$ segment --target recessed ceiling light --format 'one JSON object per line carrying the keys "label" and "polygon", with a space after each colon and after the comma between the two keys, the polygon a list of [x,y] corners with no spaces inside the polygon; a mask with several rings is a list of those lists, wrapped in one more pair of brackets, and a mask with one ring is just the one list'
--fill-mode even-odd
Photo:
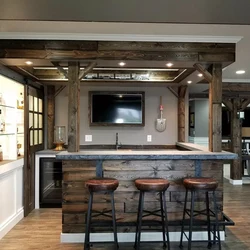
{"label": "recessed ceiling light", "polygon": [[186,82],[189,84],[191,84],[193,82],[189,80],[189,81]]}
{"label": "recessed ceiling light", "polygon": [[199,72],[198,76],[201,77],[204,75],[200,73]]}
{"label": "recessed ceiling light", "polygon": [[243,70],[240,70],[236,71],[236,74],[244,74],[246,72]]}
{"label": "recessed ceiling light", "polygon": [[173,63],[167,63],[166,66],[168,67],[172,67],[173,65]]}
{"label": "recessed ceiling light", "polygon": [[25,63],[28,65],[32,65],[34,63],[31,61],[26,61]]}
{"label": "recessed ceiling light", "polygon": [[121,66],[125,66],[127,64],[124,62],[120,62],[119,65]]}

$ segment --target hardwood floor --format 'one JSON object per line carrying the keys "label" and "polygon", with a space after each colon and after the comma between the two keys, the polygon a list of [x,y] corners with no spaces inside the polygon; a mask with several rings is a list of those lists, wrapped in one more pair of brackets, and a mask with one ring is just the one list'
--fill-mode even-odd
{"label": "hardwood floor", "polygon": [[[60,243],[61,223],[61,209],[40,209],[38,210],[34,210],[29,216],[25,218],[12,229],[0,242],[0,249],[3,250],[72,250],[83,250],[83,244],[65,244]],[[228,183],[228,180],[224,179],[224,212],[235,222],[235,226],[227,227],[226,232],[227,236],[225,241],[222,244],[222,249],[243,250],[250,249],[250,183],[242,186],[233,186]],[[163,249],[161,244],[148,244],[142,243],[141,248],[143,250],[156,250]],[[93,249],[98,249],[108,250],[113,249],[112,244],[94,244]],[[126,250],[133,249],[133,243],[120,243],[120,250]],[[205,243],[193,243],[192,249],[207,249]],[[178,242],[171,242],[171,249],[175,250],[179,249]],[[185,243],[183,249],[187,249]],[[211,249],[218,249],[216,246]]]}

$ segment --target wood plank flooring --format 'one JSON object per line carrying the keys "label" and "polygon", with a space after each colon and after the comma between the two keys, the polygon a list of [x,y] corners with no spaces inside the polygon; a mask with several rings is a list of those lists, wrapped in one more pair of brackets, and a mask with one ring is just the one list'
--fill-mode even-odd
{"label": "wood plank flooring", "polygon": [[[78,250],[83,250],[83,244],[65,244],[60,243],[61,223],[61,209],[40,209],[38,210],[34,210],[29,216],[25,218],[12,229],[0,242],[0,249],[3,250]],[[222,244],[222,249],[243,250],[250,249],[250,183],[242,186],[234,186],[229,184],[228,180],[224,179],[224,212],[235,222],[235,226],[227,227],[226,232],[227,236],[225,241]],[[142,243],[141,248],[143,250],[156,250],[163,249],[161,244],[148,244]],[[113,250],[112,244],[94,244],[92,249]],[[126,250],[133,249],[133,243],[120,243],[120,250]],[[193,243],[192,249],[206,249],[206,243]],[[178,242],[171,242],[171,249],[175,250],[179,249]],[[185,242],[183,249],[188,249]],[[211,249],[218,249],[216,245]]]}

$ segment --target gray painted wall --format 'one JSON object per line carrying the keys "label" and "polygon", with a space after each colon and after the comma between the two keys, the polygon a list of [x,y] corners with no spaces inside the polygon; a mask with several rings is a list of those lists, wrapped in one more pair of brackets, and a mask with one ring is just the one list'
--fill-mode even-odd
{"label": "gray painted wall", "polygon": [[79,0],[42,0],[38,1],[30,0],[0,0],[0,19],[5,20],[22,20],[73,21],[82,21],[86,22],[90,21],[101,22],[151,22],[155,23],[159,22],[166,23],[195,23],[202,24],[206,23],[211,24],[250,24],[250,17],[249,13],[250,5],[250,1],[244,0],[213,0],[138,0],[104,0],[106,1],[96,0],[87,1]]}
{"label": "gray painted wall", "polygon": [[208,130],[209,108],[209,104],[208,99],[203,99],[205,100],[193,100],[189,102],[189,111],[194,113],[195,120],[195,124],[194,128],[190,128],[189,135],[189,136],[194,137],[208,137]]}
{"label": "gray painted wall", "polygon": [[204,100],[195,100],[195,137],[208,137],[208,124],[209,106],[208,99]]}
{"label": "gray painted wall", "polygon": [[[115,144],[115,135],[117,131],[119,134],[119,140],[122,144],[141,145],[163,145],[168,144],[173,145],[177,140],[177,99],[166,87],[119,87],[119,90],[130,91],[145,91],[145,127],[123,127],[119,128],[115,127],[90,127],[88,117],[88,91],[99,91],[104,90],[109,91],[116,91],[118,87],[93,87],[81,86],[80,105],[80,145],[93,144]],[[67,116],[68,104],[67,89],[63,90],[56,98],[55,126],[64,125],[67,127],[67,123],[68,115]],[[163,103],[164,107],[163,116],[167,121],[167,129],[163,132],[158,132],[155,128],[155,122],[158,117],[159,119],[159,99],[161,94],[163,97]],[[94,141],[90,142],[85,142],[85,135],[92,135]],[[147,135],[152,135],[152,142],[147,142]]]}

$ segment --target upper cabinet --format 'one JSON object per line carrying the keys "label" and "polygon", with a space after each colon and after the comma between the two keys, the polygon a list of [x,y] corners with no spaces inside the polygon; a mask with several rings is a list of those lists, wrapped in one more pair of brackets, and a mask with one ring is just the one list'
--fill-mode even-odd
{"label": "upper cabinet", "polygon": [[24,97],[24,86],[21,84],[5,77],[0,75],[0,142],[3,158],[3,160],[15,160],[19,156],[23,156],[24,150]]}

